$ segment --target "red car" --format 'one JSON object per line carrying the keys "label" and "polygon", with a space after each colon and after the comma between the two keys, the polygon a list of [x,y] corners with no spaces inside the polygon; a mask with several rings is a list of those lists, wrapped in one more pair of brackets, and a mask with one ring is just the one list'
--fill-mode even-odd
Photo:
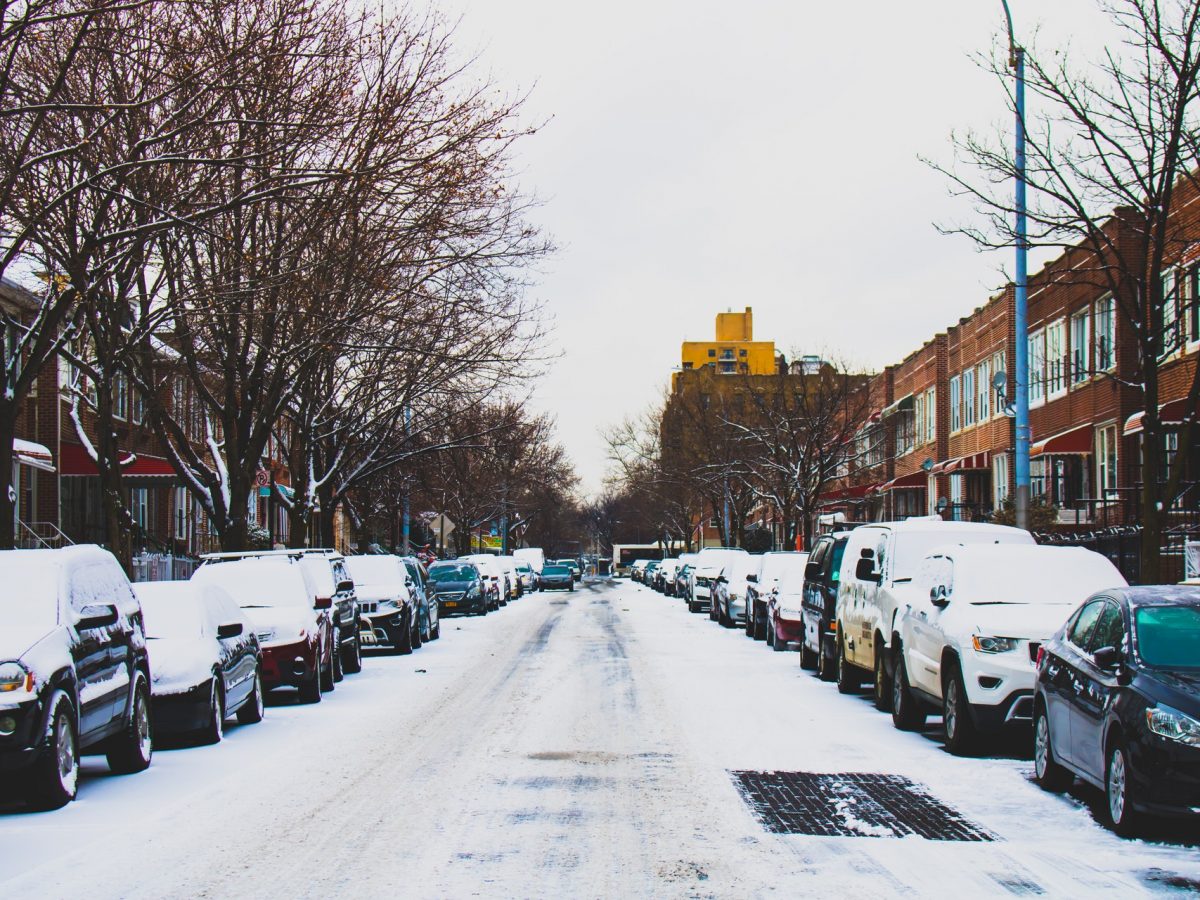
{"label": "red car", "polygon": [[206,562],[193,574],[193,580],[223,587],[246,613],[262,647],[264,688],[295,687],[304,702],[320,702],[322,692],[334,688],[334,642],[331,597],[318,597],[302,568],[285,558],[264,556]]}
{"label": "red car", "polygon": [[767,643],[777,651],[788,650],[790,644],[802,644],[804,637],[803,604],[804,569],[802,564],[796,568],[790,568],[784,572],[776,585],[772,588],[767,600]]}

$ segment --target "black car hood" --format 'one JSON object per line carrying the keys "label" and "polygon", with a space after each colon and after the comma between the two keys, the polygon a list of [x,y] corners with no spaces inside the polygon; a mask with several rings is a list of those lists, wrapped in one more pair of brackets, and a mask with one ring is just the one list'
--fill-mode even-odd
{"label": "black car hood", "polygon": [[465,592],[471,588],[475,582],[463,581],[461,582],[435,582],[433,587],[434,593]]}
{"label": "black car hood", "polygon": [[1139,671],[1134,684],[1157,702],[1173,707],[1195,718],[1200,718],[1200,672],[1146,669]]}

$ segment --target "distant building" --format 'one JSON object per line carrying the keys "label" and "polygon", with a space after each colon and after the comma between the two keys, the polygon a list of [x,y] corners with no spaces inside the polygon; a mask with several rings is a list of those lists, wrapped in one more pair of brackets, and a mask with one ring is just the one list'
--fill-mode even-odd
{"label": "distant building", "polygon": [[681,369],[686,370],[707,369],[721,375],[769,375],[778,372],[778,363],[773,341],[754,341],[753,336],[753,316],[751,307],[747,307],[743,313],[730,312],[720,313],[716,316],[715,340],[708,342],[682,342]]}

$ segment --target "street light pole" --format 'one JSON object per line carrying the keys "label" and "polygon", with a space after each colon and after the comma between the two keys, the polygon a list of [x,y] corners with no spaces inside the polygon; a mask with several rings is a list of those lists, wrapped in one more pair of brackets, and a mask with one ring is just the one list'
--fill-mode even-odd
{"label": "street light pole", "polygon": [[1015,195],[1016,215],[1016,274],[1014,319],[1015,443],[1015,525],[1020,528],[1029,529],[1030,477],[1029,369],[1028,351],[1027,254],[1025,100],[1024,51],[1016,42],[1008,0],[1001,0],[1005,13],[1009,40],[1010,64],[1015,73],[1016,140],[1015,155],[1016,181]]}

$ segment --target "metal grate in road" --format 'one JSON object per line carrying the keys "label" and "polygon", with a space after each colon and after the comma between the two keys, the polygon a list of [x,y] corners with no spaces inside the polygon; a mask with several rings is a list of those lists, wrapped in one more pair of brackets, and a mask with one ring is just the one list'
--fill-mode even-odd
{"label": "metal grate in road", "polygon": [[740,793],[767,830],[774,833],[826,836],[873,837],[900,837],[915,835],[931,840],[954,841],[994,841],[995,837],[930,795],[925,787],[901,776],[875,773],[824,773],[735,771],[731,774]]}

